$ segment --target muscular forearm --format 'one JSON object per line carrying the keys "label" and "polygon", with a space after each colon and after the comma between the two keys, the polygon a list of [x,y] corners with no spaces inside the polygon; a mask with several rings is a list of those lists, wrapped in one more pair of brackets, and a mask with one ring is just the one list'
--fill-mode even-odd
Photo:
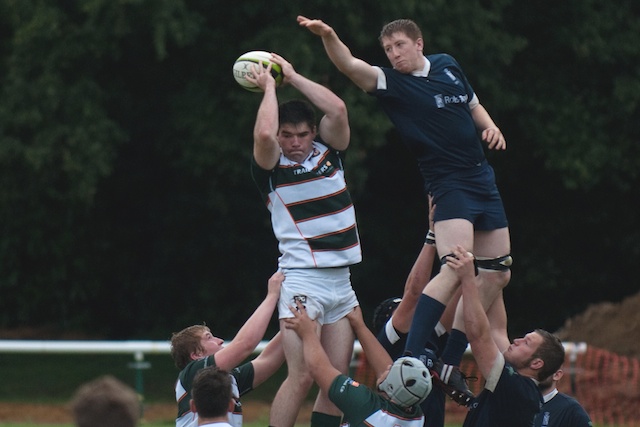
{"label": "muscular forearm", "polygon": [[311,376],[321,389],[327,391],[336,376],[341,372],[332,365],[317,335],[313,334],[310,334],[302,337],[304,350],[304,357]]}
{"label": "muscular forearm", "polygon": [[346,118],[347,111],[344,101],[326,87],[322,85],[312,81],[305,77],[299,74],[296,74],[288,80],[291,85],[297,89],[303,94],[317,107],[326,115],[332,117],[344,116]]}
{"label": "muscular forearm", "polygon": [[481,131],[488,128],[492,127],[496,127],[494,122],[484,107],[480,103],[476,107],[471,110],[473,120],[475,125],[477,129]]}
{"label": "muscular forearm", "polygon": [[392,363],[392,359],[378,340],[366,326],[367,325],[361,324],[363,325],[353,329],[361,345],[369,363],[373,369],[377,377],[381,375]]}
{"label": "muscular forearm", "polygon": [[274,166],[279,157],[279,146],[276,139],[278,127],[278,105],[275,86],[266,88],[264,95],[257,113],[256,120],[254,127],[254,147],[253,154],[259,166],[265,169],[270,169]]}
{"label": "muscular forearm", "polygon": [[253,360],[252,363],[254,367],[254,374],[253,387],[256,387],[265,381],[279,369],[285,359],[282,343],[282,334],[278,332],[270,341],[258,357]]}
{"label": "muscular forearm", "polygon": [[479,297],[478,288],[475,279],[462,280],[463,309],[466,334],[470,342],[480,340],[485,336],[490,334],[490,327],[489,322]]}
{"label": "muscular forearm", "polygon": [[245,358],[250,355],[263,337],[265,333],[270,320],[272,316],[278,300],[278,294],[270,293],[249,318],[235,336],[232,342],[234,345],[238,345],[245,348],[246,355]]}
{"label": "muscular forearm", "polygon": [[332,30],[330,34],[322,36],[323,45],[327,54],[336,67],[342,72],[348,75],[353,66],[353,62],[355,59],[350,50],[339,38],[335,31]]}
{"label": "muscular forearm", "polygon": [[371,65],[360,59],[353,56],[350,50],[339,38],[333,29],[330,34],[322,36],[322,41],[327,54],[336,67],[359,87],[367,92],[371,92],[376,88],[377,82],[377,72]]}
{"label": "muscular forearm", "polygon": [[435,247],[430,245],[425,244],[422,249],[407,278],[404,289],[402,300],[393,315],[393,325],[396,330],[403,333],[408,333],[418,300],[424,289],[431,277],[433,264],[436,252]]}

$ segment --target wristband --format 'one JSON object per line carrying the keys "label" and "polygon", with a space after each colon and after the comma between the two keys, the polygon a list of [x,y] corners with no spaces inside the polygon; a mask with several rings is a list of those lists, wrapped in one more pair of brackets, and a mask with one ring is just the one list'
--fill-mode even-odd
{"label": "wristband", "polygon": [[433,246],[436,246],[435,233],[431,230],[429,230],[426,237],[425,241],[425,245],[426,244]]}
{"label": "wristband", "polygon": [[391,317],[386,324],[385,327],[385,333],[387,337],[391,344],[395,344],[401,338],[398,333],[393,326]]}

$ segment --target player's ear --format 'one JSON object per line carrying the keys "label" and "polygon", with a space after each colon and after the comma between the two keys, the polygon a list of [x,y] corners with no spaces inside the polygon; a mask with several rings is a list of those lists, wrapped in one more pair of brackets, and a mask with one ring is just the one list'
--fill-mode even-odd
{"label": "player's ear", "polygon": [[563,376],[563,371],[564,370],[560,369],[554,373],[553,376],[553,380],[555,381],[559,381]]}
{"label": "player's ear", "polygon": [[541,369],[544,365],[544,361],[540,358],[533,358],[529,364],[529,367],[533,369],[537,370]]}

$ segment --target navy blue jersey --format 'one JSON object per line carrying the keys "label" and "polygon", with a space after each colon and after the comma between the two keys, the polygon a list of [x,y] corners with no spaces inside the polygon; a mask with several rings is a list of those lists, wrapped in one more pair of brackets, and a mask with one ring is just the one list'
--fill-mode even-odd
{"label": "navy blue jersey", "polygon": [[381,67],[386,76],[387,88],[375,90],[372,94],[377,97],[383,109],[397,129],[404,141],[415,155],[425,183],[431,183],[460,174],[464,175],[482,163],[485,158],[481,140],[472,118],[469,103],[474,96],[474,92],[456,60],[448,54],[434,54],[426,57],[431,66],[427,77],[404,74],[387,67]]}
{"label": "navy blue jersey", "polygon": [[542,403],[542,397],[536,383],[531,378],[520,375],[511,365],[505,362],[498,381],[493,392],[485,388],[472,403],[464,422],[463,427],[533,427],[534,416],[540,411]]}
{"label": "navy blue jersey", "polygon": [[540,413],[535,416],[534,427],[591,427],[592,423],[590,417],[584,409],[574,398],[562,393],[558,393],[543,405]]}

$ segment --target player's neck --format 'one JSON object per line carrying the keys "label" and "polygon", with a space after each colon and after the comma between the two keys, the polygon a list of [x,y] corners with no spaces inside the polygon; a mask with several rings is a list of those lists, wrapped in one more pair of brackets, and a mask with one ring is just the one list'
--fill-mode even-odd
{"label": "player's neck", "polygon": [[199,417],[198,420],[198,426],[202,425],[218,423],[228,423],[228,415],[226,414],[223,416],[217,417],[205,418]]}

